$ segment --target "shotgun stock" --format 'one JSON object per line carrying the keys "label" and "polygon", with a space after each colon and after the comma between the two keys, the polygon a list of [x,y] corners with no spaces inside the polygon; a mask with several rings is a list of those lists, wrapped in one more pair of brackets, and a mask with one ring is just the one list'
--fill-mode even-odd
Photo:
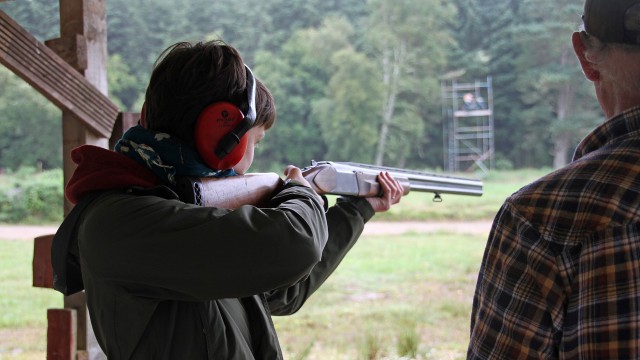
{"label": "shotgun stock", "polygon": [[[460,195],[481,196],[483,192],[481,180],[439,175],[417,171],[347,162],[313,161],[312,165],[301,169],[304,176],[318,194],[326,194],[365,197],[380,196],[381,188],[377,181],[377,175],[384,171],[388,172],[403,185],[405,195],[411,191],[422,192],[430,192],[434,194],[434,201],[441,201],[441,194],[453,194]],[[183,178],[179,180],[177,190],[183,201],[203,206],[207,206],[234,209],[244,205],[264,206],[272,196],[282,185],[282,180],[276,173],[254,173],[240,176],[224,178]]]}
{"label": "shotgun stock", "polygon": [[283,180],[275,173],[252,173],[243,175],[223,178],[194,178],[188,177],[178,179],[177,188],[177,192],[181,200],[190,203],[202,206],[235,209],[243,205],[265,206],[274,193],[282,186]]}

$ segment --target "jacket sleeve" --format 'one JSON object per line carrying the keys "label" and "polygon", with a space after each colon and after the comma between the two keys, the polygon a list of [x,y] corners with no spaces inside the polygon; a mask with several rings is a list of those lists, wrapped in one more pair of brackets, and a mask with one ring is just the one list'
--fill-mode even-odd
{"label": "jacket sleeve", "polygon": [[316,195],[306,187],[294,185],[287,187],[272,199],[273,207],[263,209],[246,205],[236,210],[201,207],[159,197],[121,194],[105,196],[97,200],[86,212],[78,230],[79,245],[84,274],[112,286],[120,286],[132,295],[161,300],[204,300],[243,297],[292,284],[304,278],[319,261],[328,236],[326,215]]}
{"label": "jacket sleeve", "polygon": [[298,311],[309,297],[319,288],[338,266],[356,242],[363,231],[365,223],[373,217],[375,212],[368,202],[362,198],[339,198],[336,204],[328,210],[327,217],[329,232],[329,238],[322,254],[322,259],[313,269],[307,278],[294,285],[269,292],[266,295],[272,315],[289,315]]}

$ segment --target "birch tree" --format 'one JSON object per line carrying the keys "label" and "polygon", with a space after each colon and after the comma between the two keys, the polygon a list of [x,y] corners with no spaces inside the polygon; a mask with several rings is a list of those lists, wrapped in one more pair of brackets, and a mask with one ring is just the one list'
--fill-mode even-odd
{"label": "birch tree", "polygon": [[[369,20],[368,39],[372,55],[379,67],[379,76],[382,86],[382,101],[380,109],[381,121],[375,155],[375,164],[383,165],[388,144],[400,104],[407,98],[416,99],[415,94],[419,94],[425,90],[414,86],[426,78],[436,81],[442,71],[445,61],[447,48],[452,45],[452,39],[446,31],[444,24],[453,16],[453,7],[445,1],[435,0],[406,0],[402,1],[382,0],[373,0],[369,3],[371,11]],[[416,137],[406,139],[406,141],[413,142],[417,141]],[[416,118],[411,121],[424,121],[424,119]],[[423,95],[420,100],[425,101],[426,99]]]}

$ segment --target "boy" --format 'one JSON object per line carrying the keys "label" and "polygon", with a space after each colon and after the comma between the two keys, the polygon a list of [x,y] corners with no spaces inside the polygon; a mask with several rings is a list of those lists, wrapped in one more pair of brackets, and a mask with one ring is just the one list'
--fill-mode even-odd
{"label": "boy", "polygon": [[235,49],[219,41],[195,44],[179,43],[167,49],[154,68],[147,91],[140,125],[128,130],[113,151],[85,145],[74,150],[71,157],[79,164],[66,189],[66,195],[76,206],[56,235],[52,252],[56,288],[67,295],[85,289],[92,325],[99,343],[109,359],[282,359],[282,354],[270,316],[293,314],[329,276],[357,240],[365,223],[378,211],[385,211],[402,197],[402,186],[385,172],[378,175],[384,194],[378,198],[343,198],[325,212],[322,200],[309,186],[298,168],[289,165],[285,171],[285,185],[274,195],[268,207],[243,206],[235,210],[201,207],[182,202],[173,190],[177,178],[184,176],[232,176],[246,173],[253,160],[253,149],[275,122],[275,106],[269,90],[255,78]]}

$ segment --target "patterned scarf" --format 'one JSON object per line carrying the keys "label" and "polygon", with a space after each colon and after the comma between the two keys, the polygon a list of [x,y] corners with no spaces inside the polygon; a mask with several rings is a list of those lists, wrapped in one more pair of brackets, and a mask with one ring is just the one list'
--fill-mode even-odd
{"label": "patterned scarf", "polygon": [[225,177],[237,175],[233,169],[223,170],[214,170],[205,165],[199,155],[194,149],[177,138],[166,133],[156,132],[138,125],[129,129],[117,143],[114,150],[137,161],[151,170],[160,178],[170,185],[176,185],[176,177]]}

